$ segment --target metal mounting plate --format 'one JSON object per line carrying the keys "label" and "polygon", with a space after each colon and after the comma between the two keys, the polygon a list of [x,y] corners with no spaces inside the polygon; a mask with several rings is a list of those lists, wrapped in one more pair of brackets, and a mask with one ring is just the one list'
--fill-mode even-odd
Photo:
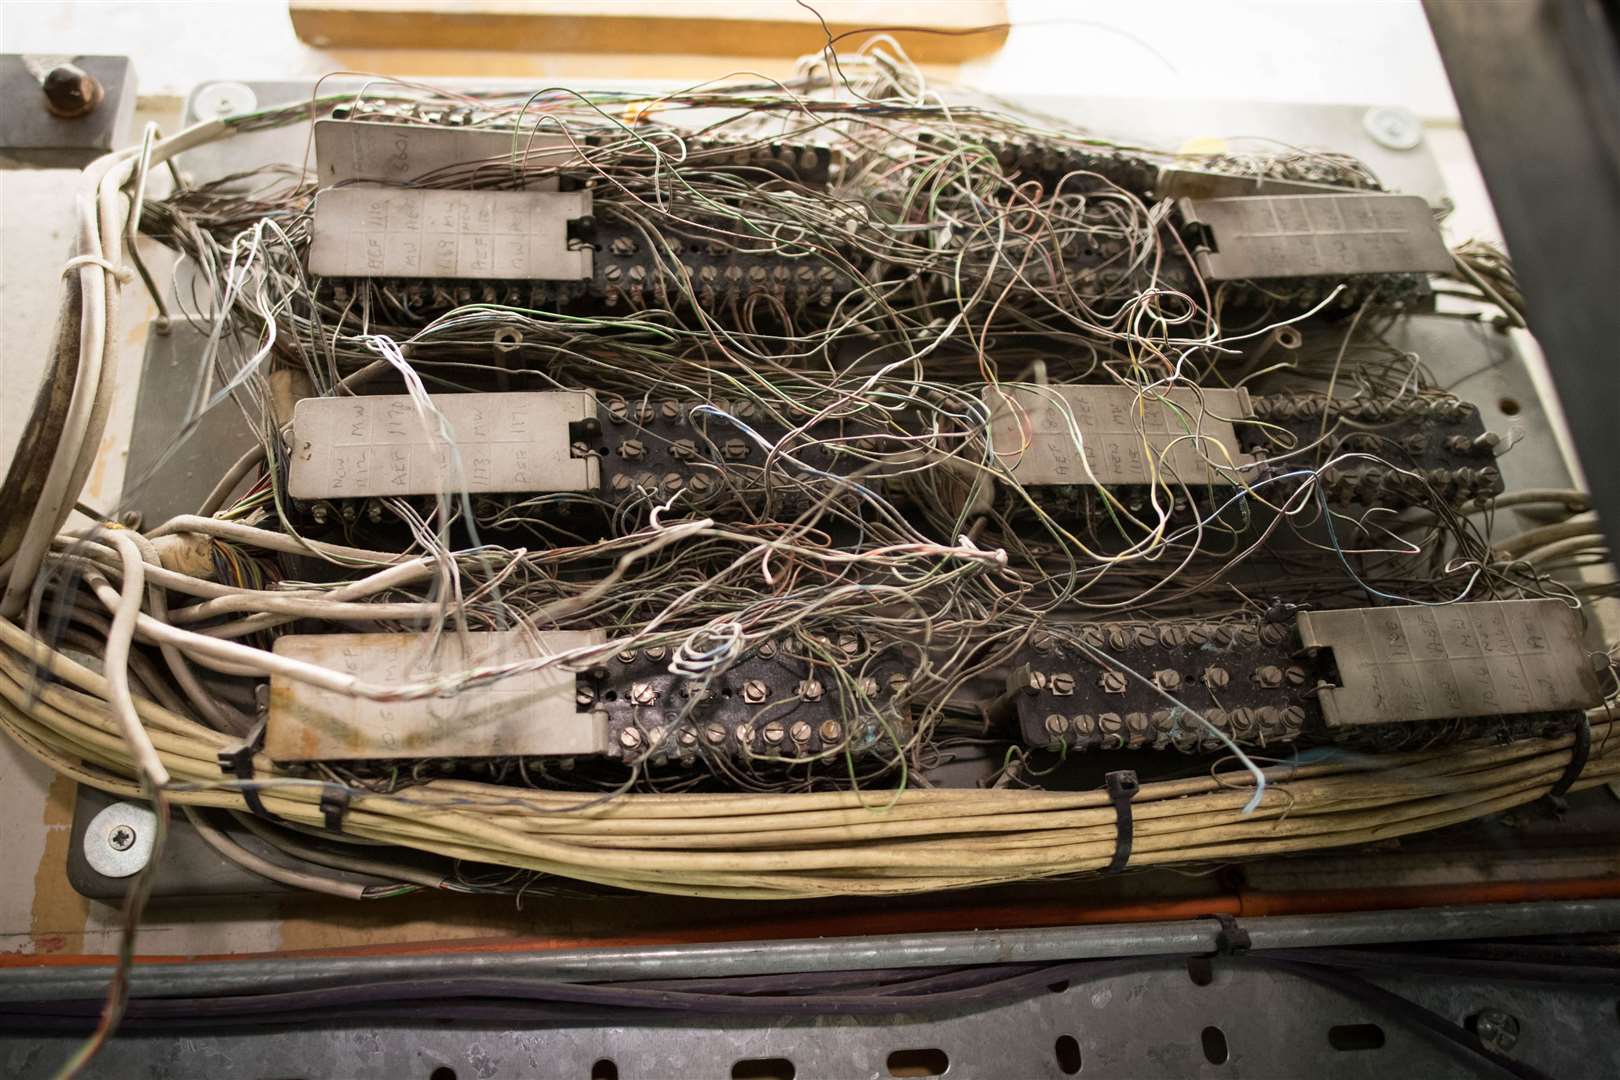
{"label": "metal mounting plate", "polygon": [[433,394],[432,401],[450,430],[451,442],[440,437],[437,418],[424,418],[410,395],[387,395],[300,399],[293,413],[294,448],[287,490],[296,500],[426,495],[442,492],[497,493],[588,491],[600,486],[600,462],[594,457],[572,457],[568,425],[596,417],[596,402],[589,394],[567,392]]}
{"label": "metal mounting plate", "polygon": [[588,245],[569,247],[566,224],[591,215],[591,192],[477,191],[354,186],[323,190],[316,198],[308,269],[319,276],[429,278],[468,280],[580,280],[592,277],[592,250]]}
{"label": "metal mounting plate", "polygon": [[1332,648],[1343,686],[1324,688],[1319,696],[1328,726],[1403,722],[1420,720],[1562,712],[1590,708],[1602,703],[1595,674],[1586,660],[1577,614],[1559,600],[1539,599],[1304,612],[1298,615],[1299,632],[1305,647]]}
{"label": "metal mounting plate", "polygon": [[1235,468],[1255,460],[1242,451],[1232,423],[1253,417],[1247,390],[1174,388],[1149,398],[1127,387],[1103,385],[1037,386],[1022,384],[988,388],[983,397],[991,413],[992,450],[1023,485],[1145,485],[1155,481],[1194,484],[1233,484],[1230,474],[1211,465],[1210,460]]}
{"label": "metal mounting plate", "polygon": [[1210,280],[1238,280],[1339,275],[1446,271],[1454,263],[1427,201],[1416,196],[1375,193],[1288,195],[1180,200],[1182,214],[1187,223],[1205,225],[1214,244],[1194,251],[1199,271]]}
{"label": "metal mounting plate", "polygon": [[[289,761],[391,758],[595,754],[606,748],[605,714],[578,710],[575,672],[556,666],[511,675],[492,684],[465,689],[454,697],[381,702],[322,689],[281,676],[272,676],[265,750],[272,759]],[[465,655],[459,634],[445,633],[435,648],[425,635],[399,633],[288,635],[276,639],[274,653],[355,676],[368,684],[399,685],[475,668],[512,663],[601,643],[600,631],[554,631],[531,636],[520,631],[470,633]]]}

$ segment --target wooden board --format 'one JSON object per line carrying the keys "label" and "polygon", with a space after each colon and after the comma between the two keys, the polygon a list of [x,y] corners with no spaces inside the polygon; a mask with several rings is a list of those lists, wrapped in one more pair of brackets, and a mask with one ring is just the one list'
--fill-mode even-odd
{"label": "wooden board", "polygon": [[[1008,34],[1006,0],[957,0],[951,3],[881,3],[870,0],[819,0],[815,5],[828,25],[825,31],[812,12],[789,0],[738,0],[672,3],[649,0],[439,0],[415,4],[404,0],[289,0],[289,10],[298,38],[319,48],[423,48],[495,50],[553,53],[605,52],[794,57],[822,49],[830,33],[906,27],[889,31],[918,63],[956,63],[996,52]],[[839,52],[850,54],[872,35],[858,32],[838,42]]]}

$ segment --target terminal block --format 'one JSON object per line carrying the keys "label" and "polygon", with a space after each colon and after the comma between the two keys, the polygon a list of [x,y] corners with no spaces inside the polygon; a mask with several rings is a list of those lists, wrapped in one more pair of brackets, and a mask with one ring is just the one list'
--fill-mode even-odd
{"label": "terminal block", "polygon": [[1218,752],[1230,741],[1255,748],[1297,742],[1397,743],[1409,739],[1460,738],[1496,730],[1564,725],[1602,701],[1597,679],[1581,645],[1577,614],[1558,600],[1516,600],[1303,612],[1284,622],[1146,621],[1066,624],[1042,629],[1009,676],[1008,693],[1023,743],[1057,749],[1175,749],[1185,752]]}
{"label": "terminal block", "polygon": [[629,762],[689,764],[717,756],[766,762],[803,762],[845,755],[896,754],[910,735],[909,676],[898,660],[868,656],[867,644],[858,633],[846,632],[810,651],[799,641],[766,642],[714,676],[677,675],[670,670],[670,649],[664,646],[625,650],[596,672],[591,693],[608,718],[608,755]]}

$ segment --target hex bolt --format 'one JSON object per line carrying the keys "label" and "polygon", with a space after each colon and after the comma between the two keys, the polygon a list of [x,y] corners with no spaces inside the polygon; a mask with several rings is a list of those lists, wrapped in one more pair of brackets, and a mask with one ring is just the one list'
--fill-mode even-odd
{"label": "hex bolt", "polygon": [[793,742],[801,744],[809,742],[814,730],[809,722],[801,720],[793,723],[789,729],[789,736]]}
{"label": "hex bolt", "polygon": [[116,826],[108,833],[107,840],[108,845],[112,850],[121,852],[130,850],[136,842],[137,836],[135,830],[127,824],[121,824]]}
{"label": "hex bolt", "polygon": [[1127,686],[1126,676],[1122,672],[1115,670],[1108,670],[1102,673],[1100,682],[1102,690],[1107,693],[1125,693]]}
{"label": "hex bolt", "polygon": [[1475,1035],[1483,1042],[1502,1053],[1510,1052],[1516,1044],[1520,1034],[1520,1025],[1515,1017],[1499,1009],[1488,1009],[1478,1012],[1472,1019],[1472,1027]]}
{"label": "hex bolt", "polygon": [[823,744],[834,744],[840,741],[843,733],[841,724],[838,720],[827,719],[820,726],[819,731]]}
{"label": "hex bolt", "polygon": [[56,66],[47,72],[42,82],[46,108],[51,114],[64,119],[73,119],[85,116],[94,110],[104,97],[104,91],[99,81],[75,64],[67,63]]}
{"label": "hex bolt", "polygon": [[769,692],[767,684],[763,680],[751,679],[745,682],[741,692],[744,700],[750,703],[760,703],[766,700]]}
{"label": "hex bolt", "polygon": [[1227,686],[1230,680],[1230,675],[1226,668],[1217,665],[1213,665],[1206,668],[1202,677],[1205,686],[1212,689],[1221,688]]}
{"label": "hex bolt", "polygon": [[1052,693],[1059,696],[1070,696],[1075,690],[1075,679],[1072,673],[1065,672],[1052,673],[1049,684]]}

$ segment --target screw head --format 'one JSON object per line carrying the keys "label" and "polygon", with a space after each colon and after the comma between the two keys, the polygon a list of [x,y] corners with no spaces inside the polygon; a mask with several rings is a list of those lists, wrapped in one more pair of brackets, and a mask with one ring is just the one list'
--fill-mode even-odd
{"label": "screw head", "polygon": [[767,685],[761,680],[752,679],[746,681],[742,690],[743,699],[750,703],[759,703],[765,701],[769,693]]}
{"label": "screw head", "polygon": [[104,98],[104,91],[98,80],[76,65],[69,63],[56,66],[47,73],[42,81],[47,110],[55,116],[66,119],[79,118],[92,112]]}
{"label": "screw head", "polygon": [[1495,1009],[1485,1009],[1473,1016],[1472,1026],[1477,1037],[1483,1042],[1504,1053],[1509,1051],[1516,1045],[1520,1032],[1519,1023],[1515,1017],[1501,1010]]}
{"label": "screw head", "polygon": [[1368,133],[1379,145],[1392,150],[1409,150],[1418,146],[1422,139],[1422,122],[1409,109],[1393,106],[1371,108],[1363,115],[1363,125]]}
{"label": "screw head", "polygon": [[114,827],[107,835],[107,845],[115,851],[123,852],[133,847],[137,839],[137,835],[134,829],[127,825],[121,824]]}
{"label": "screw head", "polygon": [[1073,674],[1068,672],[1057,672],[1050,675],[1049,685],[1052,693],[1059,696],[1067,696],[1073,693],[1075,686],[1075,680]]}

